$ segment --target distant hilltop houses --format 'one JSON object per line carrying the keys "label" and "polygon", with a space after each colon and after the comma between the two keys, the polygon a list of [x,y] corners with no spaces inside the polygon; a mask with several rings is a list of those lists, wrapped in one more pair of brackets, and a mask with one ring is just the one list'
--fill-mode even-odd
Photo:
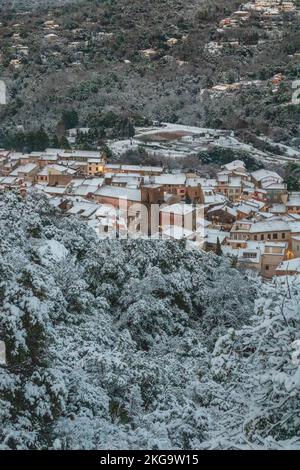
{"label": "distant hilltop houses", "polygon": [[300,273],[300,193],[287,191],[286,184],[277,172],[264,169],[248,172],[242,160],[235,160],[223,166],[214,178],[200,176],[195,172],[169,172],[162,166],[136,165],[109,162],[104,154],[99,151],[66,150],[49,148],[42,152],[22,153],[0,150],[0,191],[19,191],[24,197],[33,190],[41,191],[49,198],[49,202],[60,210],[64,216],[77,215],[96,231],[100,238],[119,237],[148,237],[178,240],[184,239],[190,248],[212,251],[230,257],[236,265],[259,272],[265,279],[283,275]]}
{"label": "distant hilltop houses", "polygon": [[225,27],[237,25],[241,21],[245,21],[249,20],[252,12],[262,13],[262,19],[267,19],[268,17],[277,16],[281,14],[286,13],[294,12],[298,9],[294,1],[270,0],[257,0],[241,4],[240,9],[234,12],[231,17],[220,20],[219,27]]}

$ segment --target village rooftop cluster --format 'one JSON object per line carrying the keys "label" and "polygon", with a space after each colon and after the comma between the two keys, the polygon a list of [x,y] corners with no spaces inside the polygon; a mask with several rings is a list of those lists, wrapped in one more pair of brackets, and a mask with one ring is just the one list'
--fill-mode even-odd
{"label": "village rooftop cluster", "polygon": [[51,204],[60,209],[65,216],[76,215],[85,220],[97,233],[100,238],[152,237],[166,239],[185,240],[189,247],[229,256],[237,265],[255,270],[268,280],[275,275],[300,274],[300,193],[288,193],[286,184],[277,172],[265,169],[248,172],[243,161],[235,160],[223,166],[215,177],[203,177],[195,171],[183,172],[166,170],[163,166],[150,166],[110,163],[101,151],[66,150],[49,148],[42,152],[20,153],[0,149],[0,191],[18,190],[25,198],[30,191],[37,190],[46,194]]}

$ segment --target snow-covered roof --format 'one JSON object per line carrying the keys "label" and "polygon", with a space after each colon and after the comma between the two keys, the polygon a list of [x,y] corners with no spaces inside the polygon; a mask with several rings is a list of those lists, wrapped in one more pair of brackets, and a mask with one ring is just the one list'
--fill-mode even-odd
{"label": "snow-covered roof", "polygon": [[264,169],[260,169],[251,173],[252,177],[257,181],[262,181],[263,179],[270,178],[270,177],[274,178],[278,181],[283,181],[279,174],[278,173],[268,170]]}
{"label": "snow-covered roof", "polygon": [[221,194],[215,194],[212,192],[206,192],[205,190],[204,194],[205,204],[206,207],[211,205],[218,204],[222,204],[227,201],[227,198]]}
{"label": "snow-covered roof", "polygon": [[249,189],[253,189],[255,188],[255,184],[252,182],[247,180],[243,180],[243,185],[246,191],[247,189],[251,190]]}
{"label": "snow-covered roof", "polygon": [[34,163],[26,163],[28,164],[18,166],[17,168],[10,173],[10,176],[18,176],[19,173],[23,173],[26,174],[31,172],[37,168],[39,166]]}
{"label": "snow-covered roof", "polygon": [[185,185],[186,179],[186,175],[184,174],[164,174],[155,177],[155,181],[157,184],[166,185]]}
{"label": "snow-covered roof", "polygon": [[242,212],[244,214],[250,214],[252,212],[257,212],[259,208],[255,207],[252,205],[245,203],[241,203],[237,206],[236,207],[237,211]]}
{"label": "snow-covered roof", "polygon": [[268,220],[257,222],[251,225],[250,229],[250,233],[256,233],[271,232],[286,231],[290,231],[290,229],[289,225],[285,222],[281,220],[275,219],[268,219]]}
{"label": "snow-covered roof", "polygon": [[74,158],[75,157],[80,157],[88,159],[91,158],[101,158],[101,154],[100,151],[93,151],[79,150],[65,151],[61,151],[61,149],[58,153],[64,157],[69,156]]}
{"label": "snow-covered roof", "polygon": [[287,223],[291,231],[291,233],[300,233],[300,221],[296,220],[292,220],[294,221],[288,221]]}
{"label": "snow-covered roof", "polygon": [[236,160],[224,165],[224,168],[228,170],[228,171],[232,171],[238,169],[245,168],[245,163],[243,161],[239,160]]}
{"label": "snow-covered roof", "polygon": [[70,214],[76,214],[87,218],[89,217],[97,211],[98,207],[99,206],[95,203],[81,202],[76,202],[67,212]]}
{"label": "snow-covered roof", "polygon": [[10,152],[9,155],[9,159],[12,160],[19,160],[23,155],[23,153],[19,152]]}
{"label": "snow-covered roof", "polygon": [[104,178],[102,177],[94,177],[92,178],[88,178],[85,180],[85,184],[88,184],[100,186],[104,183]]}
{"label": "snow-covered roof", "polygon": [[50,165],[46,165],[38,174],[40,176],[49,176],[47,175],[51,174],[51,170],[65,174],[70,174],[72,175],[76,173],[76,170],[74,170],[66,166],[57,164],[48,164]]}
{"label": "snow-covered roof", "polygon": [[206,242],[210,244],[217,244],[218,237],[221,244],[225,239],[226,238],[230,236],[230,233],[222,231],[215,229],[209,229],[209,228],[205,230]]}
{"label": "snow-covered roof", "polygon": [[191,204],[177,203],[178,204],[173,204],[169,206],[164,207],[160,209],[160,212],[178,215],[185,215],[190,213],[194,211],[195,209]]}
{"label": "snow-covered roof", "polygon": [[119,170],[121,169],[121,165],[119,164],[106,164],[105,167],[105,169],[114,169]]}
{"label": "snow-covered roof", "polygon": [[216,187],[218,184],[217,180],[214,178],[199,178],[199,182],[200,182],[202,189],[207,188],[207,189]]}
{"label": "snow-covered roof", "polygon": [[202,217],[197,217],[196,223],[197,225],[197,231],[200,231],[204,229],[205,228],[210,226],[212,222],[207,220]]}
{"label": "snow-covered roof", "polygon": [[6,176],[8,177],[4,177],[0,179],[0,184],[9,185],[15,184],[17,181],[18,180],[17,177],[11,176]]}
{"label": "snow-covered roof", "polygon": [[231,208],[233,207],[226,206],[225,209],[226,212],[235,217],[237,217],[237,209],[235,208]]}
{"label": "snow-covered roof", "polygon": [[269,210],[270,212],[275,213],[284,213],[286,212],[286,208],[285,204],[274,204]]}
{"label": "snow-covered roof", "polygon": [[74,187],[72,192],[73,192],[74,195],[83,196],[83,197],[88,195],[89,194],[93,194],[97,191],[98,187],[99,186],[87,184],[82,184],[84,185],[76,186]]}
{"label": "snow-covered roof", "polygon": [[226,207],[226,203],[225,203],[218,205],[214,206],[208,210],[208,213],[210,213],[218,211],[224,209],[224,211]]}
{"label": "snow-covered roof", "polygon": [[95,193],[95,195],[100,196],[121,199],[126,199],[130,201],[141,201],[141,190],[124,187],[110,186],[105,185],[98,189]]}
{"label": "snow-covered roof", "polygon": [[300,206],[300,193],[290,193],[288,201],[286,204],[287,207],[296,207]]}
{"label": "snow-covered roof", "polygon": [[284,261],[278,266],[276,270],[277,272],[280,271],[289,272],[291,271],[300,274],[300,258],[295,258],[290,260]]}
{"label": "snow-covered roof", "polygon": [[250,200],[245,200],[235,206],[237,210],[241,212],[246,214],[250,214],[252,212],[258,212],[266,205],[261,201],[254,200],[252,199],[248,199]]}
{"label": "snow-covered roof", "polygon": [[112,183],[119,184],[117,183],[125,184],[129,183],[133,183],[137,184],[140,180],[141,182],[141,177],[140,175],[130,174],[117,174],[112,177]]}
{"label": "snow-covered roof", "polygon": [[116,209],[113,207],[108,205],[102,204],[98,205],[97,210],[95,214],[95,216],[100,218],[103,217],[110,217],[115,218],[116,214]]}
{"label": "snow-covered roof", "polygon": [[262,212],[260,211],[256,213],[256,217],[258,218],[259,217],[265,219],[273,218],[274,216],[275,215],[269,212]]}
{"label": "snow-covered roof", "polygon": [[198,177],[190,177],[186,179],[186,186],[191,187],[196,187],[200,185],[201,185],[201,179]]}
{"label": "snow-covered roof", "polygon": [[66,187],[58,186],[40,185],[36,185],[36,187],[42,190],[47,193],[52,194],[64,194],[66,191]]}
{"label": "snow-covered roof", "polygon": [[57,155],[47,154],[44,154],[40,155],[39,159],[42,160],[52,161],[56,161],[58,160],[58,156]]}
{"label": "snow-covered roof", "polygon": [[125,165],[121,165],[121,170],[124,171],[134,171],[138,172],[142,171],[151,172],[162,172],[163,170],[163,168],[162,167],[150,166],[132,165],[127,165],[123,164]]}
{"label": "snow-covered roof", "polygon": [[84,178],[75,178],[71,180],[70,185],[72,185],[74,187],[80,186],[87,180]]}

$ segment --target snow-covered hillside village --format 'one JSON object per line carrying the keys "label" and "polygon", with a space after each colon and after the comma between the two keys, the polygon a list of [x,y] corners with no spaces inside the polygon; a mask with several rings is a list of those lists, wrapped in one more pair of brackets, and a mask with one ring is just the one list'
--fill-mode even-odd
{"label": "snow-covered hillside village", "polygon": [[[120,465],[132,469],[145,464],[183,464],[205,466],[204,461],[220,456],[222,468],[227,457],[231,465],[241,453],[221,451],[273,451],[300,450],[300,169],[299,30],[300,0],[17,0],[0,0],[0,463],[34,463],[35,457],[69,463]],[[285,452],[250,453],[269,464],[270,456],[287,465]]]}
{"label": "snow-covered hillside village", "polygon": [[[276,171],[263,168],[249,172],[243,160],[235,160],[223,165],[212,175],[203,176],[199,170],[178,171],[165,168],[164,158],[178,159],[196,154],[213,146],[231,149],[234,157],[234,149],[242,150],[259,161],[270,161],[280,166],[299,158],[298,151],[285,147],[282,156],[267,154],[241,142],[231,132],[166,124],[161,127],[140,129],[134,139],[108,142],[111,152],[118,156],[118,163],[111,163],[105,154],[98,151],[65,150],[49,148],[42,152],[19,153],[1,150],[0,187],[2,191],[18,191],[24,198],[33,191],[43,191],[49,199],[50,204],[58,208],[65,217],[75,215],[81,218],[94,229],[100,238],[152,238],[185,240],[188,247],[206,251],[213,251],[228,257],[240,267],[257,271],[265,279],[288,274],[300,274],[300,192],[288,192],[284,179]],[[122,164],[122,155],[129,149],[133,150],[142,145],[145,151],[161,158],[162,166]],[[72,130],[69,137],[72,143]]]}

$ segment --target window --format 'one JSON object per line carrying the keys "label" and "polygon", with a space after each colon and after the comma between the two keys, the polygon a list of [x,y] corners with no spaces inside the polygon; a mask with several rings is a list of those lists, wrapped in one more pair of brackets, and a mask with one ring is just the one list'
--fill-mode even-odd
{"label": "window", "polygon": [[278,239],[278,234],[277,233],[273,233],[273,238],[274,240]]}
{"label": "window", "polygon": [[264,234],[261,235],[261,240],[264,240]]}
{"label": "window", "polygon": [[285,235],[287,234],[283,233],[282,234],[282,239],[285,239]]}
{"label": "window", "polygon": [[257,241],[257,237],[258,239],[257,235],[254,235],[254,240]]}
{"label": "window", "polygon": [[269,265],[265,265],[267,266],[265,268],[267,272],[269,269]]}
{"label": "window", "polygon": [[96,167],[96,172],[98,172],[98,167]]}

